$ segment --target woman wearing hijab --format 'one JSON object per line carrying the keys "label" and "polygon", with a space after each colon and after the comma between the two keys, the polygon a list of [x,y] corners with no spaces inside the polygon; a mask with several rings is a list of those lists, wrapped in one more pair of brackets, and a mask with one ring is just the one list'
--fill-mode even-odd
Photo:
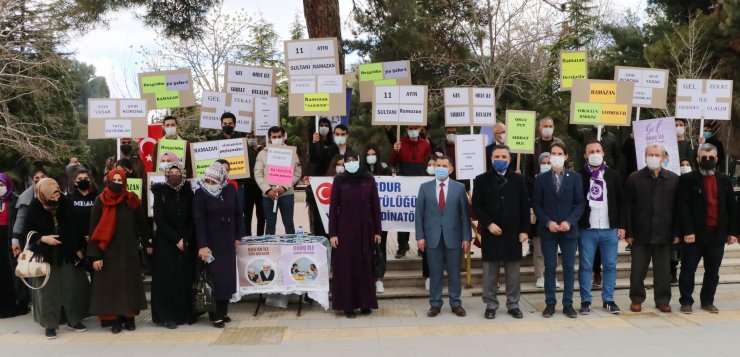
{"label": "woman wearing hijab", "polygon": [[28,312],[28,300],[20,298],[20,294],[15,293],[17,284],[21,284],[22,288],[17,290],[22,292],[27,291],[18,278],[14,276],[11,264],[11,250],[12,228],[14,224],[16,212],[15,205],[18,198],[13,192],[13,186],[11,178],[6,173],[0,173],[0,318],[8,318],[24,314]]}
{"label": "woman wearing hijab", "polygon": [[[365,170],[374,176],[392,176],[392,169],[385,163],[378,160],[380,152],[378,148],[374,143],[371,143],[366,146],[364,153],[365,159],[362,165],[364,170]],[[385,274],[385,269],[387,258],[387,231],[381,231],[381,241],[378,248],[378,252],[380,256],[381,261],[377,263],[383,268],[376,268],[374,272],[376,280],[375,284],[376,288],[376,293],[384,293],[385,291],[382,280]],[[426,268],[426,263],[422,265]]]}
{"label": "woman wearing hijab", "polygon": [[154,203],[153,207],[156,232],[153,239],[151,305],[153,322],[161,324],[170,329],[175,329],[179,325],[191,321],[190,302],[194,263],[193,242],[192,200],[194,195],[190,183],[186,179],[186,172],[182,163],[177,161],[168,163],[164,168],[165,183],[154,184],[151,189],[154,196]]}
{"label": "woman wearing hijab", "polygon": [[381,227],[379,198],[374,177],[365,170],[360,168],[359,155],[348,150],[344,157],[345,172],[336,176],[332,187],[329,217],[329,236],[333,248],[332,259],[333,276],[331,288],[333,309],[343,311],[347,318],[356,318],[355,310],[360,309],[362,314],[367,315],[378,308],[372,261],[372,245],[381,243]]}
{"label": "woman wearing hijab", "polygon": [[200,188],[196,190],[193,202],[193,217],[199,258],[207,264],[205,268],[214,286],[215,311],[209,313],[210,320],[215,328],[224,328],[226,323],[232,321],[228,315],[228,302],[236,291],[236,248],[245,234],[244,221],[241,207],[238,203],[236,190],[233,185],[228,185],[228,172],[221,163],[215,162],[206,169],[204,176],[200,182]]}
{"label": "woman wearing hijab", "polygon": [[146,223],[144,210],[140,200],[134,193],[127,190],[127,178],[124,170],[114,169],[107,174],[106,187],[96,200],[93,207],[90,225],[91,237],[88,243],[88,255],[93,263],[92,290],[90,312],[98,317],[103,326],[111,326],[112,333],[117,334],[121,332],[122,326],[131,331],[135,330],[135,316],[142,310],[146,309],[147,305],[139,257],[139,245],[150,241],[150,232]]}
{"label": "woman wearing hijab", "polygon": [[[71,201],[62,195],[58,183],[50,178],[44,178],[35,185],[35,199],[31,204],[23,233],[28,239],[28,245],[35,255],[43,257],[44,261],[50,264],[50,273],[47,284],[43,288],[33,291],[33,320],[45,328],[46,339],[56,338],[56,332],[60,323],[66,320],[69,328],[78,331],[84,331],[88,329],[80,322],[89,315],[88,308],[90,292],[90,285],[81,262],[86,242]],[[45,277],[32,279],[32,286],[41,286]]]}

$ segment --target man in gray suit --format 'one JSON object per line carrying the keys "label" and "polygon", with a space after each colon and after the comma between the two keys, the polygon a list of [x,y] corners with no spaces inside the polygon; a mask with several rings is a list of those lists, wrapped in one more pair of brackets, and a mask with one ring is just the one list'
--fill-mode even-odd
{"label": "man in gray suit", "polygon": [[436,157],[435,166],[435,180],[422,184],[418,194],[415,211],[416,240],[419,249],[426,252],[430,276],[430,308],[428,312],[428,317],[436,317],[440,312],[443,304],[442,295],[442,283],[443,271],[447,271],[448,279],[449,301],[452,312],[461,318],[467,314],[461,305],[461,259],[463,251],[467,252],[470,248],[470,243],[472,238],[470,220],[468,212],[468,202],[464,185],[449,178],[449,174],[453,171],[453,166],[449,156]]}

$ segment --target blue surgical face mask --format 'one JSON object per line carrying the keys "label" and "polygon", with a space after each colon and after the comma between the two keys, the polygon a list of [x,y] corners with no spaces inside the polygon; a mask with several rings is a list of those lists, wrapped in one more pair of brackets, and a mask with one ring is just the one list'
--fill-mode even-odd
{"label": "blue surgical face mask", "polygon": [[501,172],[506,171],[509,165],[509,162],[505,160],[492,160],[492,164],[494,169],[498,172]]}
{"label": "blue surgical face mask", "polygon": [[712,137],[713,133],[708,131],[704,131],[703,134],[703,138],[704,136],[705,140],[707,140]]}
{"label": "blue surgical face mask", "polygon": [[346,136],[336,136],[335,134],[334,138],[334,142],[338,145],[342,145],[346,144],[347,138]]}
{"label": "blue surgical face mask", "polygon": [[442,180],[446,179],[449,175],[449,171],[448,168],[440,167],[435,167],[434,173],[436,178]]}

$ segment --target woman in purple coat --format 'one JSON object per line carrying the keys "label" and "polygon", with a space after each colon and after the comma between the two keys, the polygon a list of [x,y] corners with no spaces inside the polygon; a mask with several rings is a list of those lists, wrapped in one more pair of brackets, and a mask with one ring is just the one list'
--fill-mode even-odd
{"label": "woman in purple coat", "polygon": [[227,316],[229,300],[236,291],[236,248],[245,232],[242,208],[238,203],[236,190],[233,185],[228,185],[228,173],[222,164],[216,162],[209,166],[200,182],[200,187],[195,193],[193,204],[193,214],[196,238],[198,246],[198,256],[206,263],[210,260],[205,269],[214,286],[215,311],[208,313],[215,328],[223,328],[231,319]]}
{"label": "woman in purple coat", "polygon": [[333,248],[332,259],[333,278],[332,283],[332,309],[343,311],[347,318],[356,318],[355,310],[360,309],[362,314],[367,315],[374,309],[378,309],[372,261],[372,245],[381,241],[381,227],[379,199],[376,183],[372,175],[360,168],[359,157],[356,153],[349,151],[344,156],[345,172],[336,176],[332,187],[329,220],[329,236]]}

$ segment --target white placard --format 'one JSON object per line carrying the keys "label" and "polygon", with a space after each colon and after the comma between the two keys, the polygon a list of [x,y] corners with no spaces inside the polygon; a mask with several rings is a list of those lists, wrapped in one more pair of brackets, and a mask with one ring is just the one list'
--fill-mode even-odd
{"label": "white placard", "polygon": [[444,97],[446,106],[458,105],[463,106],[468,106],[469,102],[469,89],[460,87],[461,88],[444,88]]}
{"label": "white placard", "polygon": [[105,121],[105,138],[132,138],[131,121],[129,120],[121,120],[111,119]]}
{"label": "white placard", "polygon": [[677,84],[677,96],[698,96],[703,94],[703,80],[699,79],[678,79]]}
{"label": "white placard", "polygon": [[316,76],[309,75],[307,76],[292,76],[289,78],[290,88],[290,93],[298,93],[302,94],[309,93],[316,93]]}
{"label": "white placard", "polygon": [[486,153],[483,135],[477,134],[475,135],[457,135],[455,145],[456,146],[455,157],[456,177],[458,180],[473,179],[486,171],[486,162],[485,153]]}
{"label": "white placard", "polygon": [[255,112],[254,110],[255,118],[255,135],[260,136],[266,136],[270,127],[279,126],[279,116],[278,97],[273,97],[271,98],[256,98],[255,103]]}
{"label": "white placard", "polygon": [[426,97],[426,91],[424,87],[420,86],[399,86],[399,99],[401,103],[416,104],[424,104]]}
{"label": "white placard", "polygon": [[445,111],[446,125],[457,125],[464,126],[468,125],[471,121],[470,114],[470,110],[468,106],[450,107],[445,106]]}
{"label": "white placard", "polygon": [[[495,124],[495,92],[493,88],[475,87],[450,87],[444,88],[445,96],[445,126],[487,126]],[[463,117],[461,113],[468,113]]]}
{"label": "white placard", "polygon": [[117,115],[116,110],[116,100],[107,100],[97,99],[95,100],[90,100],[89,103],[90,108],[89,113],[89,119],[103,119],[116,118]]}
{"label": "white placard", "polygon": [[473,106],[482,106],[495,107],[495,96],[493,88],[472,88],[473,96]]}
{"label": "white placard", "polygon": [[220,159],[218,141],[210,141],[208,142],[195,142],[191,143],[191,147],[194,153],[193,161],[211,160]]}
{"label": "white placard", "polygon": [[346,89],[343,76],[341,75],[325,75],[316,77],[317,87],[317,93],[344,93]]}
{"label": "white placard", "polygon": [[395,61],[391,62],[384,62],[383,64],[384,78],[389,79],[394,79],[408,77],[410,72],[410,63],[406,61]]}
{"label": "white placard", "polygon": [[146,105],[146,100],[136,99],[122,99],[119,104],[120,108],[120,118],[139,118],[146,117],[148,111]]}
{"label": "white placard", "polygon": [[732,91],[732,80],[680,79],[677,79],[677,86],[676,111],[676,117],[688,119],[729,120],[731,115]]}
{"label": "white placard", "polygon": [[375,100],[373,103],[373,125],[380,125],[404,124],[408,125],[425,125],[427,120],[426,115],[426,106],[427,86],[375,86]]}
{"label": "white placard", "polygon": [[287,147],[283,148],[275,145],[271,145],[267,153],[267,157],[266,161],[267,165],[272,166],[293,167],[292,160],[293,149]]}

